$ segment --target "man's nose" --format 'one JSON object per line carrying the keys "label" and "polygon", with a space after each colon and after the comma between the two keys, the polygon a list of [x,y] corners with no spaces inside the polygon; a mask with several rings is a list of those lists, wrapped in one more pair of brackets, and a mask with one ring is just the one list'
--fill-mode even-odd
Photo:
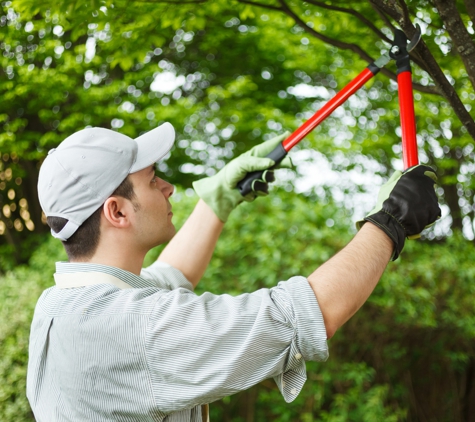
{"label": "man's nose", "polygon": [[172,196],[175,190],[175,186],[166,181],[162,179],[161,178],[162,182],[162,188],[161,188],[164,193],[165,196],[168,197]]}

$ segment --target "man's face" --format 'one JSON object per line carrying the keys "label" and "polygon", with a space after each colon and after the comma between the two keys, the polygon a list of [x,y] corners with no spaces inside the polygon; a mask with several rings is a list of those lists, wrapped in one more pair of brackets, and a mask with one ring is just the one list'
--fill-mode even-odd
{"label": "man's face", "polygon": [[172,221],[172,207],[169,201],[169,197],[173,194],[174,189],[172,185],[156,176],[154,166],[150,166],[129,176],[133,184],[135,194],[137,198],[138,208],[134,215],[134,226],[139,243],[148,249],[168,241],[173,237],[176,231]]}

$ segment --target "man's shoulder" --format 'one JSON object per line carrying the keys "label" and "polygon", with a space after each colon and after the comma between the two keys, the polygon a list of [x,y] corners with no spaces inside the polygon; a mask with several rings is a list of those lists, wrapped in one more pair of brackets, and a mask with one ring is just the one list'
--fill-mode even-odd
{"label": "man's shoulder", "polygon": [[168,291],[160,288],[151,286],[143,288],[120,289],[113,285],[105,284],[99,284],[90,286],[67,288],[60,288],[54,286],[45,290],[37,301],[35,313],[42,313],[52,317],[56,317],[78,315],[86,315],[115,314],[130,313],[138,315],[145,315],[150,313],[162,294],[166,294]]}

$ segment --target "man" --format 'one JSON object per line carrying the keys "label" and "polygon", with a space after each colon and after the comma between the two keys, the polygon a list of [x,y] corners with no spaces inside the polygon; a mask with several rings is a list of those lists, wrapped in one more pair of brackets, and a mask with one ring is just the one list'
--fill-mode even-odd
{"label": "man", "polygon": [[[55,278],[56,286],[46,290],[39,299],[32,324],[27,385],[27,395],[38,422],[71,421],[203,421],[207,419],[207,403],[248,388],[264,379],[273,377],[286,402],[294,400],[306,381],[305,360],[325,361],[328,355],[326,340],[357,311],[373,290],[390,258],[397,258],[407,236],[416,235],[441,216],[433,186],[435,175],[429,167],[418,166],[403,174],[397,171],[381,190],[376,208],[367,216],[357,235],[343,250],[308,277],[296,276],[273,287],[235,297],[206,293],[198,297],[193,291],[208,265],[217,240],[232,209],[244,200],[251,200],[260,192],[254,192],[244,199],[234,187],[248,172],[269,169],[275,163],[266,156],[284,137],[277,138],[259,145],[231,162],[214,176],[194,183],[201,200],[176,236],[169,199],[174,187],[155,175],[154,164],[168,153],[174,143],[174,129],[166,123],[134,140],[111,130],[96,128],[84,129],[72,135],[48,155],[41,168],[38,186],[40,201],[54,236],[62,240],[70,261],[57,263]],[[143,257],[152,247],[168,241],[168,245],[152,266],[142,270]],[[267,183],[260,181],[260,188],[265,192]]]}

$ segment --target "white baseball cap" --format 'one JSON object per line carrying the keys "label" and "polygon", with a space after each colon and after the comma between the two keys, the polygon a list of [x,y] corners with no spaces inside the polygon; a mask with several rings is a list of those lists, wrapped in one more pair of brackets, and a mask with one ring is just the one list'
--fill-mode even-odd
{"label": "white baseball cap", "polygon": [[164,124],[134,139],[115,131],[103,128],[88,128],[77,132],[68,137],[56,148],[50,150],[40,169],[38,185],[39,201],[46,216],[61,217],[69,221],[58,234],[51,229],[52,236],[65,241],[72,236],[85,220],[91,216],[106,200],[125,179],[129,174],[137,172],[157,162],[167,154],[174,144],[175,134],[173,126],[169,123]]}

